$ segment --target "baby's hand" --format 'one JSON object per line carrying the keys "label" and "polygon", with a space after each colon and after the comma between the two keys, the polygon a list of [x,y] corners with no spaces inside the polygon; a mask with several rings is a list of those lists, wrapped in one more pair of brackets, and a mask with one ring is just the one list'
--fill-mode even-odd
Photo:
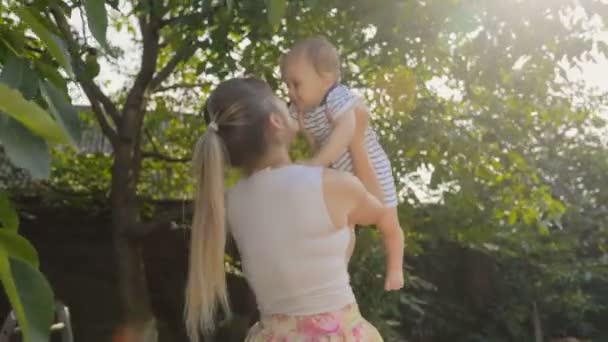
{"label": "baby's hand", "polygon": [[304,114],[302,112],[298,111],[297,116],[297,120],[300,132],[301,131],[305,131],[304,120]]}
{"label": "baby's hand", "polygon": [[388,271],[385,280],[385,291],[393,291],[400,290],[404,285],[404,277],[403,270],[399,269],[401,270],[393,271]]}

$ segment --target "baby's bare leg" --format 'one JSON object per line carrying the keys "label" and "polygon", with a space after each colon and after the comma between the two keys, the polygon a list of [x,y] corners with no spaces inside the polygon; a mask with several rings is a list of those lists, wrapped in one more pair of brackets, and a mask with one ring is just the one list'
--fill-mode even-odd
{"label": "baby's bare leg", "polygon": [[401,289],[404,283],[403,266],[404,242],[404,234],[398,219],[397,208],[389,208],[387,214],[387,219],[381,228],[381,232],[386,255],[386,268],[385,289],[388,291]]}

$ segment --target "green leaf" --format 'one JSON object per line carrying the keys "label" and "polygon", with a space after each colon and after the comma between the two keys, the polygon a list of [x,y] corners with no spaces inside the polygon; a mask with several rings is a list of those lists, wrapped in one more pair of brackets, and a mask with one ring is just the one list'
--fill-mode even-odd
{"label": "green leaf", "polygon": [[63,45],[63,41],[58,37],[53,34],[46,29],[43,24],[39,22],[31,12],[26,7],[16,8],[15,12],[43,42],[46,46],[51,54],[63,68],[67,71],[70,76],[73,76],[73,72],[69,56]]}
{"label": "green leaf", "polygon": [[543,236],[547,236],[550,235],[550,231],[549,228],[546,223],[541,221],[537,223],[538,232]]}
{"label": "green leaf", "polygon": [[60,88],[65,92],[67,92],[66,82],[62,75],[60,74],[55,66],[52,66],[40,60],[36,60],[34,63],[37,72],[42,76],[46,78],[53,83],[56,87]]}
{"label": "green leaf", "polygon": [[35,135],[23,125],[14,119],[1,112],[0,113],[0,141],[9,160],[16,166],[28,170],[33,179],[47,179],[50,175],[50,157],[49,148],[46,142],[40,137]]}
{"label": "green leaf", "polygon": [[99,43],[104,49],[109,50],[106,38],[108,22],[107,15],[107,11],[105,7],[105,0],[84,0],[84,4],[87,16],[88,26],[92,34]]}
{"label": "green leaf", "polygon": [[272,27],[276,29],[280,25],[281,21],[285,14],[286,10],[286,0],[267,0],[267,6],[268,20]]}
{"label": "green leaf", "polygon": [[0,248],[4,249],[9,257],[22,260],[27,263],[36,268],[39,268],[39,262],[38,253],[28,240],[13,231],[4,230],[0,230]]}
{"label": "green leaf", "polygon": [[20,122],[34,133],[52,143],[69,143],[71,138],[62,131],[59,125],[40,107],[35,103],[24,99],[21,93],[3,84],[0,84],[0,110],[14,118]]}
{"label": "green leaf", "polygon": [[25,32],[22,30],[8,30],[2,33],[5,35],[2,38],[7,45],[8,49],[12,51],[16,56],[22,56],[27,54],[26,46],[27,40],[25,37]]}
{"label": "green leaf", "polygon": [[514,210],[512,210],[509,215],[508,220],[509,225],[513,225],[517,222],[518,216],[517,212]]}
{"label": "green leaf", "polygon": [[0,280],[2,283],[4,291],[7,296],[11,306],[18,320],[23,332],[25,341],[31,341],[30,330],[23,305],[17,289],[16,281],[13,276],[7,252],[4,248],[0,248]]}
{"label": "green leaf", "polygon": [[6,192],[0,192],[0,223],[2,223],[3,228],[12,231],[16,232],[18,230],[19,220],[17,212],[12,204],[8,195]]}
{"label": "green leaf", "polygon": [[4,83],[11,87],[11,88],[20,90],[23,95],[27,100],[32,99],[37,95],[38,89],[37,90],[38,77],[34,70],[30,68],[27,61],[15,56],[9,57],[4,66],[0,75],[0,82]]}
{"label": "green leaf", "polygon": [[27,263],[20,260],[10,258],[10,268],[15,281],[18,294],[23,307],[28,329],[25,336],[25,342],[48,342],[50,338],[51,328],[54,315],[54,295],[51,286],[42,274],[38,270]]}
{"label": "green leaf", "polygon": [[528,225],[534,223],[540,215],[538,211],[535,208],[529,207],[527,208],[526,208],[523,214],[523,219],[524,223]]}
{"label": "green leaf", "polygon": [[22,82],[23,74],[22,60],[19,58],[13,56],[8,58],[2,69],[2,73],[0,75],[0,82],[4,83],[16,89],[20,88]]}
{"label": "green leaf", "polygon": [[41,92],[47,103],[51,112],[54,116],[57,122],[62,126],[63,130],[69,134],[73,142],[79,142],[81,137],[81,126],[77,111],[71,104],[68,99],[64,96],[60,90],[56,88],[53,84],[47,81],[41,81],[40,86]]}

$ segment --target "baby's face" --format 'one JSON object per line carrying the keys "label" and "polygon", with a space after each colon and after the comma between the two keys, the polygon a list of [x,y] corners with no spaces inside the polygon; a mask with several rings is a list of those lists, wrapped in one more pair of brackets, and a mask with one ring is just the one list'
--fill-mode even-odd
{"label": "baby's face", "polygon": [[333,85],[333,81],[328,77],[324,77],[317,72],[312,64],[303,56],[291,56],[285,66],[283,79],[288,88],[289,98],[300,112],[307,112],[319,106],[323,99],[328,89]]}

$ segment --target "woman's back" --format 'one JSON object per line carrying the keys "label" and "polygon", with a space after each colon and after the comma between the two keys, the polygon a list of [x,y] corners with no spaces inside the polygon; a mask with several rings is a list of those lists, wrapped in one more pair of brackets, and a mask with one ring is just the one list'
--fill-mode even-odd
{"label": "woman's back", "polygon": [[335,310],[355,302],[355,298],[350,287],[346,261],[346,255],[350,240],[350,233],[348,229],[335,227],[328,212],[323,191],[323,169],[301,166],[288,166],[260,171],[236,184],[228,193],[227,214],[229,229],[234,237],[241,255],[244,272],[256,295],[260,311],[265,315],[277,314],[306,315]]}

